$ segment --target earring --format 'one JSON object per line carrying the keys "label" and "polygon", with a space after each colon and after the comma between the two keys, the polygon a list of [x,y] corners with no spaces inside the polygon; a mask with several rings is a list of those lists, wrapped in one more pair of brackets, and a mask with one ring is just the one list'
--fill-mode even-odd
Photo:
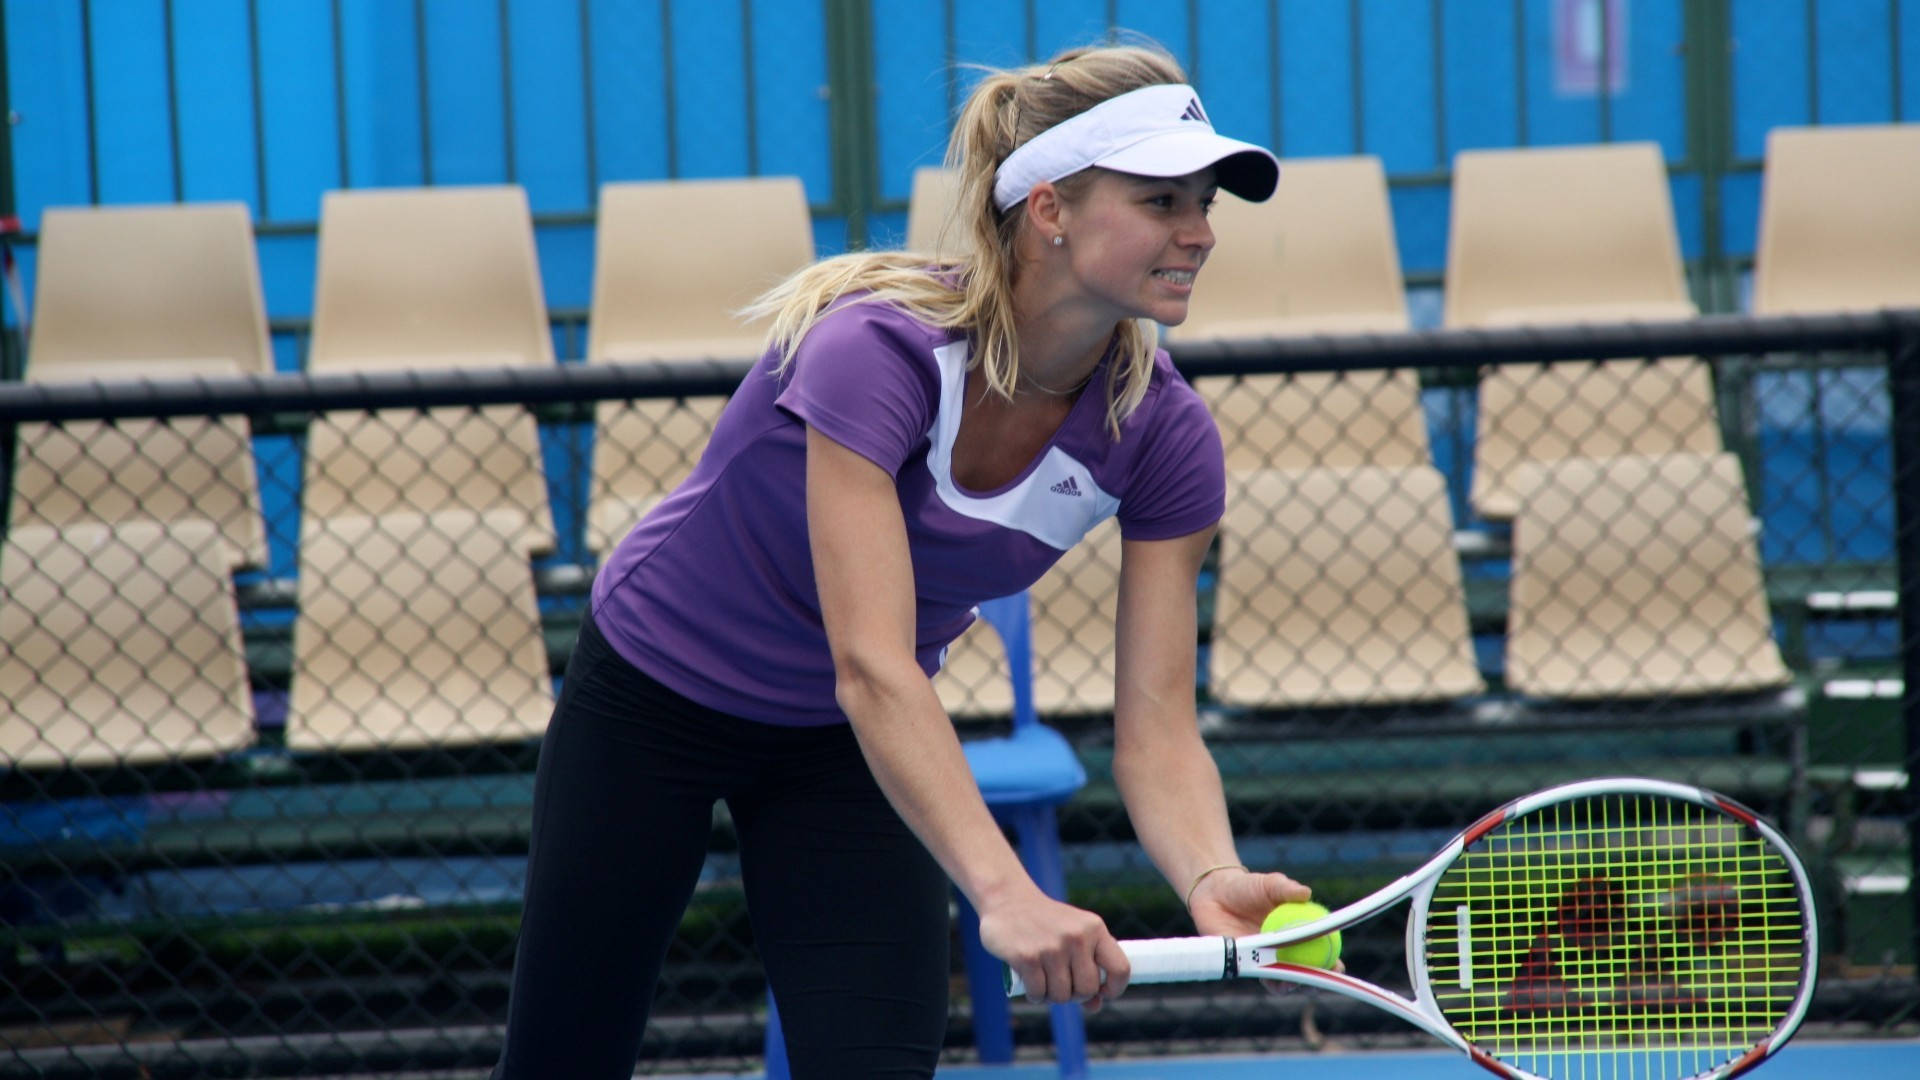
{"label": "earring", "polygon": [[1064,235],[1057,234],[1051,237],[1051,244],[1056,247],[1063,246],[1065,242]]}

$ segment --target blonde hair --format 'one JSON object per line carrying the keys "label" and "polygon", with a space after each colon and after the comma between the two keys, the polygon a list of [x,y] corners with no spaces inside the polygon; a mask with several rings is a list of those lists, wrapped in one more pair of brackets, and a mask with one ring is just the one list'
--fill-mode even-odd
{"label": "blonde hair", "polygon": [[[1063,52],[1046,63],[1012,70],[989,70],[970,95],[955,124],[945,160],[959,174],[959,193],[944,232],[958,232],[965,254],[941,264],[925,253],[882,251],[852,253],[823,260],[794,275],[755,301],[743,314],[772,319],[767,347],[780,349],[782,371],[791,362],[799,344],[831,304],[850,293],[865,292],[860,301],[893,304],[933,327],[966,329],[972,344],[970,363],[981,365],[990,391],[1011,398],[1018,378],[1013,292],[1014,244],[1024,215],[1021,203],[1003,212],[994,207],[993,192],[996,170],[1015,149],[1037,134],[1112,97],[1148,86],[1187,81],[1176,60],[1157,48],[1139,45],[1088,46]],[[1125,320],[1115,328],[1115,373],[1107,381],[1107,425],[1117,440],[1121,423],[1143,400],[1151,377],[1157,334],[1148,320]],[[1063,200],[1082,198],[1096,170],[1087,169],[1057,183]]]}

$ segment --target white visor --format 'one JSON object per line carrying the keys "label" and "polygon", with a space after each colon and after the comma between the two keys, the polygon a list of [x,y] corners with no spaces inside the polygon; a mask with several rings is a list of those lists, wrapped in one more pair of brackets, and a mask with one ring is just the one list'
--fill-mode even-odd
{"label": "white visor", "polygon": [[1162,83],[1115,96],[1042,132],[1015,149],[997,170],[994,191],[995,206],[1004,211],[1026,198],[1036,183],[1057,181],[1093,165],[1139,176],[1178,178],[1215,165],[1219,187],[1249,201],[1260,202],[1272,196],[1280,171],[1276,157],[1264,148],[1216,134],[1191,85]]}

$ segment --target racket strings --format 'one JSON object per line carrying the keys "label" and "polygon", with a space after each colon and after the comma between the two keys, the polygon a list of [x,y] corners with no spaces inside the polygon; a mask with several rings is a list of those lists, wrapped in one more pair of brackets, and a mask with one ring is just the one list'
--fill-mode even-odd
{"label": "racket strings", "polygon": [[1673,1080],[1707,1073],[1744,1054],[1779,1025],[1796,1000],[1805,963],[1804,911],[1788,860],[1761,834],[1735,818],[1684,800],[1655,794],[1589,796],[1553,804],[1505,822],[1474,843],[1437,882],[1428,910],[1423,954],[1434,1002],[1467,1040],[1503,1061],[1552,1080]]}

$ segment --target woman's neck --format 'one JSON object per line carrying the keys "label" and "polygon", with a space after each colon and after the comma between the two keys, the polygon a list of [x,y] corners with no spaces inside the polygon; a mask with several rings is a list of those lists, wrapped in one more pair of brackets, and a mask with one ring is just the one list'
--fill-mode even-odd
{"label": "woman's neck", "polygon": [[1110,312],[1095,312],[1082,301],[1023,293],[1017,285],[1015,292],[1015,328],[1018,351],[1019,388],[1045,394],[1068,395],[1087,385],[1112,343],[1117,325]]}

